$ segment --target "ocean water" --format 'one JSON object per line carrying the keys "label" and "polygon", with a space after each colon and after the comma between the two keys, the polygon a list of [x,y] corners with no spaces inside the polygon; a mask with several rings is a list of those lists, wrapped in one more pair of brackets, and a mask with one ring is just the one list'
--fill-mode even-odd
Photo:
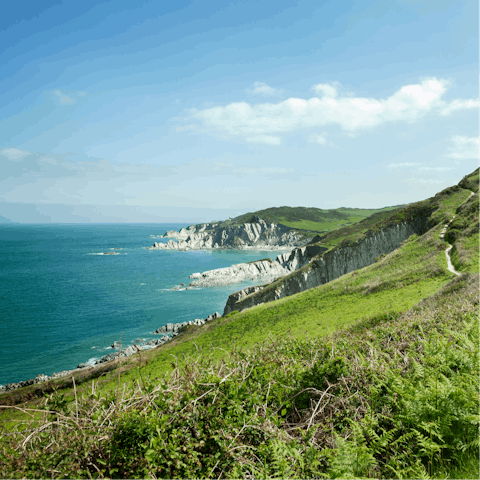
{"label": "ocean water", "polygon": [[[146,250],[155,241],[168,241],[150,238],[150,235],[161,235],[168,230],[178,230],[188,224],[26,224],[0,225],[0,385],[74,368],[79,364],[111,352],[108,347],[123,334],[122,346],[138,339],[153,339],[152,331],[170,322],[179,322],[202,318],[218,310],[222,314],[228,295],[253,282],[248,282],[222,287],[175,291],[170,288],[182,283],[189,284],[189,274],[268,257],[274,259],[280,252],[224,250],[179,252]],[[113,251],[116,255],[102,255]]]}

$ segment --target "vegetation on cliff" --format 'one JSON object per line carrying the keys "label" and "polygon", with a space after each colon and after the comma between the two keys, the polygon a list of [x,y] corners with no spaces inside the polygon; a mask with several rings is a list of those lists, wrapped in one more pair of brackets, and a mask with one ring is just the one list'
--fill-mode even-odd
{"label": "vegetation on cliff", "polygon": [[[478,246],[471,239],[478,236],[478,196],[459,186],[428,200],[424,207],[436,206],[428,216],[433,226],[424,234],[411,236],[401,247],[371,265],[316,288],[214,320],[203,327],[189,327],[169,344],[126,360],[120,368],[93,381],[52,393],[27,404],[13,406],[20,391],[0,397],[4,404],[0,433],[0,477],[5,478],[37,477],[128,478],[142,477],[171,478],[315,478],[478,478],[479,416],[478,378],[479,374],[478,273]],[[456,268],[464,272],[458,278],[446,270],[445,246],[439,235],[445,221],[456,215],[445,238],[465,254],[456,256]]]}
{"label": "vegetation on cliff", "polygon": [[296,230],[304,230],[314,232],[325,232],[358,222],[377,213],[389,212],[400,207],[387,207],[380,209],[371,209],[349,208],[342,207],[337,209],[325,210],[319,208],[297,207],[274,207],[247,213],[220,223],[219,226],[229,226],[240,225],[251,221],[252,217],[257,216],[269,223],[281,224]]}

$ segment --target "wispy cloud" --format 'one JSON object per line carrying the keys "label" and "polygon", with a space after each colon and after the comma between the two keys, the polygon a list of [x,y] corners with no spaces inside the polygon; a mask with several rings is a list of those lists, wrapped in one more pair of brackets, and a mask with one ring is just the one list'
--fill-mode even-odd
{"label": "wispy cloud", "polygon": [[446,166],[422,166],[422,164],[418,162],[405,162],[403,163],[389,163],[386,167],[391,170],[413,170],[417,172],[437,172],[435,173],[451,171],[456,169]]}
{"label": "wispy cloud", "polygon": [[253,88],[245,90],[250,94],[258,94],[268,96],[272,96],[281,94],[283,91],[279,89],[274,88],[263,82],[259,82],[257,81],[253,84]]}
{"label": "wispy cloud", "polygon": [[323,133],[319,134],[313,134],[308,137],[310,142],[316,143],[321,145],[323,146],[332,145],[330,144],[332,143],[327,140],[327,135],[326,133]]}
{"label": "wispy cloud", "polygon": [[7,159],[14,162],[19,162],[24,158],[30,155],[31,155],[31,153],[27,151],[21,150],[17,148],[5,148],[1,150],[0,151],[0,156],[4,156]]}
{"label": "wispy cloud", "polygon": [[291,169],[272,167],[265,167],[261,168],[253,167],[240,167],[238,168],[234,168],[232,171],[237,174],[251,174],[274,175],[283,175],[293,173],[295,170]]}
{"label": "wispy cloud", "polygon": [[188,125],[176,127],[175,130],[176,133],[184,131],[193,130],[197,128],[199,126],[196,124],[188,124]]}
{"label": "wispy cloud", "polygon": [[77,101],[70,97],[69,97],[61,92],[60,90],[56,90],[52,92],[58,97],[61,104],[66,105],[72,104],[76,102]]}
{"label": "wispy cloud", "polygon": [[465,100],[454,100],[444,108],[441,112],[442,115],[448,115],[454,112],[459,110],[478,109],[480,106],[480,100],[476,99],[469,99]]}
{"label": "wispy cloud", "polygon": [[281,137],[277,136],[267,135],[258,135],[254,136],[248,136],[244,139],[248,142],[259,143],[264,143],[270,145],[280,145],[281,143]]}
{"label": "wispy cloud", "polygon": [[449,151],[450,151],[447,155],[448,157],[458,159],[470,159],[479,158],[479,147],[480,141],[479,137],[470,137],[457,135],[450,138],[450,144]]}
{"label": "wispy cloud", "polygon": [[472,108],[477,105],[476,100],[454,100],[449,103],[441,99],[449,87],[447,81],[435,78],[428,78],[417,84],[403,86],[389,97],[381,99],[350,96],[342,96],[338,91],[339,83],[314,85],[313,88],[319,96],[308,99],[292,98],[276,103],[251,104],[247,102],[236,102],[225,105],[191,111],[191,117],[201,121],[205,126],[232,136],[242,136],[246,141],[267,143],[271,145],[281,145],[281,134],[313,128],[320,128],[331,125],[340,127],[345,133],[350,135],[391,122],[405,122],[412,123],[417,121],[427,114],[442,114],[463,108]]}
{"label": "wispy cloud", "polygon": [[387,168],[392,169],[404,169],[409,168],[416,167],[420,165],[420,163],[412,162],[406,162],[404,163],[391,163],[387,165]]}
{"label": "wispy cloud", "polygon": [[338,92],[337,89],[340,85],[340,83],[338,82],[334,82],[331,84],[317,84],[311,87],[318,95],[322,95],[322,96],[334,98],[338,96]]}
{"label": "wispy cloud", "polygon": [[439,179],[434,179],[416,178],[410,178],[409,181],[426,184],[440,184],[445,182],[445,180]]}

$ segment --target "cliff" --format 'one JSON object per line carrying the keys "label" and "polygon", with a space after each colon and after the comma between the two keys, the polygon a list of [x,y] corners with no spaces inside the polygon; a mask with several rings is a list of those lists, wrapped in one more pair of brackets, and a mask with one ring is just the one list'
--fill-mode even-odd
{"label": "cliff", "polygon": [[166,243],[156,243],[149,249],[184,250],[213,249],[218,248],[245,249],[267,249],[271,250],[297,247],[307,242],[305,235],[280,224],[269,224],[255,215],[250,222],[237,226],[220,226],[216,224],[203,224],[192,226],[187,229],[182,229],[178,232],[169,231],[163,237],[177,237],[178,241],[171,240]]}
{"label": "cliff", "polygon": [[286,275],[296,270],[309,263],[316,255],[327,250],[327,248],[311,245],[293,249],[292,252],[280,255],[274,260],[266,259],[254,262],[237,264],[230,267],[216,269],[190,275],[193,280],[188,287],[204,287],[219,286],[242,282],[243,280],[272,281],[277,277]]}
{"label": "cliff", "polygon": [[215,223],[207,223],[192,225],[186,228],[183,228],[178,231],[168,231],[160,238],[174,238],[183,240],[187,239],[191,235],[197,233],[201,233],[212,230],[220,224],[217,222]]}
{"label": "cliff", "polygon": [[305,290],[324,284],[352,271],[362,268],[371,264],[381,255],[387,254],[399,247],[404,240],[424,229],[424,224],[416,222],[416,224],[406,222],[396,225],[390,225],[378,232],[372,232],[353,244],[333,249],[324,253],[294,272],[267,285],[247,288],[229,295],[224,311],[225,315],[235,310],[239,311],[256,305],[286,297]]}

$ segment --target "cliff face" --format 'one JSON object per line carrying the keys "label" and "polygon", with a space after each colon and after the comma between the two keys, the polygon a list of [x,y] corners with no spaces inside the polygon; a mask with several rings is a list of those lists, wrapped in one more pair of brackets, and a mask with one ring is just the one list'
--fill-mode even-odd
{"label": "cliff face", "polygon": [[232,294],[228,299],[224,311],[225,315],[235,310],[239,311],[260,304],[276,300],[329,282],[345,274],[372,264],[379,255],[387,254],[399,247],[401,243],[413,234],[418,232],[418,226],[407,223],[392,225],[379,232],[373,233],[355,244],[329,251],[320,256],[302,268],[272,284],[249,288]]}
{"label": "cliff face", "polygon": [[179,232],[166,232],[165,237],[179,238],[178,242],[171,240],[165,244],[156,242],[150,249],[191,250],[221,248],[244,249],[252,248],[259,249],[275,249],[285,247],[296,247],[306,242],[304,236],[286,226],[278,224],[269,224],[255,216],[252,222],[237,226],[220,227],[213,224],[206,224],[187,229],[183,229]]}
{"label": "cliff face", "polygon": [[248,263],[237,264],[229,267],[212,270],[201,273],[195,273],[189,276],[193,280],[188,287],[205,287],[218,286],[241,282],[247,279],[266,281],[272,281],[277,277],[289,274],[307,264],[317,255],[321,252],[328,249],[316,246],[305,246],[280,255],[273,261],[265,260]]}
{"label": "cliff face", "polygon": [[179,231],[169,231],[164,234],[161,238],[174,238],[183,240],[187,239],[191,235],[197,233],[202,233],[206,231],[209,231],[217,227],[218,223],[207,223],[203,224],[192,225],[187,228],[183,228]]}

